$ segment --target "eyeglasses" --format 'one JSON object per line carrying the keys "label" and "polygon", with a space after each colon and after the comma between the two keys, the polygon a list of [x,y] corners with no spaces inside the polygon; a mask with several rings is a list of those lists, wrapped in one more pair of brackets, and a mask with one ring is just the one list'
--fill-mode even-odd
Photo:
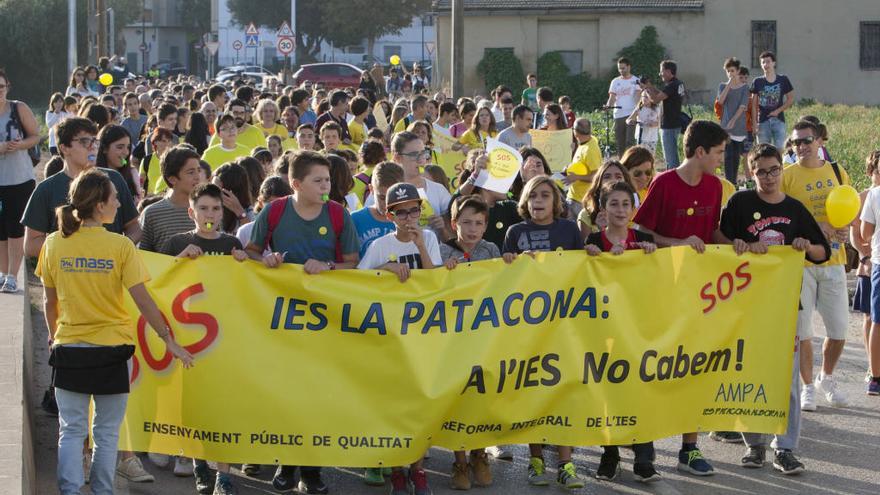
{"label": "eyeglasses", "polygon": [[419,217],[421,213],[422,209],[421,207],[416,207],[406,210],[403,209],[399,210],[394,210],[390,212],[396,219],[404,220],[411,217]]}
{"label": "eyeglasses", "polygon": [[237,128],[233,126],[225,126],[218,128],[218,131],[221,132],[232,132],[236,130]]}
{"label": "eyeglasses", "polygon": [[632,177],[635,178],[639,178],[643,176],[649,177],[653,176],[654,172],[653,170],[641,171],[643,170],[636,170],[631,172]]}
{"label": "eyeglasses", "polygon": [[759,178],[774,177],[778,177],[782,171],[782,167],[776,166],[769,169],[760,169],[756,170],[755,175]]}
{"label": "eyeglasses", "polygon": [[412,160],[417,160],[423,158],[426,160],[430,159],[432,153],[430,149],[426,149],[422,151],[417,151],[406,153],[400,153],[401,156],[406,157]]}
{"label": "eyeglasses", "polygon": [[815,140],[815,137],[811,136],[810,136],[802,138],[794,139],[791,141],[793,146],[808,145],[812,144]]}
{"label": "eyeglasses", "polygon": [[99,140],[94,137],[83,137],[72,140],[78,143],[85,148],[90,148],[98,144]]}

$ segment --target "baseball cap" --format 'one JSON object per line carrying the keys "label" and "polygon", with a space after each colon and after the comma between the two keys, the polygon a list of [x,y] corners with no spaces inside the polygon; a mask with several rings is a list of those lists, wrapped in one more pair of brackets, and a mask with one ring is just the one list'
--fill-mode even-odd
{"label": "baseball cap", "polygon": [[386,207],[389,208],[398,204],[410,201],[422,201],[417,188],[413,185],[408,183],[396,183],[389,188],[386,193]]}

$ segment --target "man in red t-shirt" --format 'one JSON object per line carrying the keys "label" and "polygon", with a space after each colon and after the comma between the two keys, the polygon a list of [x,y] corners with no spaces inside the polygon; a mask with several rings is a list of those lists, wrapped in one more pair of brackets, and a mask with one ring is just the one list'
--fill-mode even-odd
{"label": "man in red t-shirt", "polygon": [[[633,221],[641,231],[653,235],[656,244],[662,247],[681,245],[689,245],[699,253],[704,253],[706,243],[711,243],[715,232],[719,228],[722,192],[721,182],[714,174],[714,170],[723,164],[725,146],[728,139],[728,133],[715,122],[696,120],[689,125],[684,135],[685,161],[679,166],[658,175],[649,187],[647,197],[639,208]],[[714,475],[714,469],[703,457],[697,446],[697,433],[682,434],[682,447],[679,453],[679,470],[700,476]]]}

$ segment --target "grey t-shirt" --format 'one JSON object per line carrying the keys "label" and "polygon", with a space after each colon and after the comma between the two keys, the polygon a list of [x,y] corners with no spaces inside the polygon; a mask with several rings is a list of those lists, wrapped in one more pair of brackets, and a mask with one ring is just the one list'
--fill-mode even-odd
{"label": "grey t-shirt", "polygon": [[466,261],[479,261],[497,258],[501,256],[500,250],[496,244],[486,241],[481,239],[475,246],[473,250],[466,256],[464,252],[457,242],[453,240],[440,244],[440,251],[441,257],[444,262],[453,257],[457,259],[461,262]]}
{"label": "grey t-shirt", "polygon": [[531,136],[528,132],[522,135],[518,135],[516,129],[511,126],[498,134],[498,140],[503,143],[517,150],[518,150],[522,147],[531,147],[532,143]]}
{"label": "grey t-shirt", "polygon": [[[22,184],[35,179],[33,164],[26,150],[22,149],[16,151],[0,154],[0,186],[9,186]],[[19,105],[19,116],[21,103],[11,101],[7,102],[5,113],[0,113],[0,142],[9,142],[26,137],[20,128],[11,122],[11,110],[13,104]]]}
{"label": "grey t-shirt", "polygon": [[[745,137],[747,134],[745,109],[737,119],[732,129],[727,128],[731,118],[736,114],[740,106],[748,107],[749,98],[749,90],[748,86],[744,84],[738,88],[729,90],[722,108],[721,126],[732,136],[737,137]],[[723,83],[719,85],[718,95],[720,96],[727,84]]]}
{"label": "grey t-shirt", "polygon": [[[29,200],[22,218],[21,223],[30,229],[48,234],[57,230],[57,223],[55,215],[55,208],[67,204],[70,186],[73,180],[65,172],[61,171],[45,179],[37,185]],[[120,204],[113,223],[104,225],[108,230],[118,234],[124,234],[124,226],[138,217],[137,210],[124,178],[117,171],[105,168],[99,168],[107,174],[116,188]]]}
{"label": "grey t-shirt", "polygon": [[[272,235],[271,248],[272,252],[285,253],[284,262],[288,263],[303,264],[309,259],[327,262],[336,260],[336,235],[333,228],[328,205],[325,204],[320,214],[312,220],[304,220],[296,211],[292,203],[292,199],[288,198],[279,222]],[[358,253],[360,245],[354,225],[348,212],[343,210],[343,229],[339,238],[343,254]],[[256,217],[251,235],[250,243],[265,248],[264,243],[268,233],[270,206],[266,206]]]}

